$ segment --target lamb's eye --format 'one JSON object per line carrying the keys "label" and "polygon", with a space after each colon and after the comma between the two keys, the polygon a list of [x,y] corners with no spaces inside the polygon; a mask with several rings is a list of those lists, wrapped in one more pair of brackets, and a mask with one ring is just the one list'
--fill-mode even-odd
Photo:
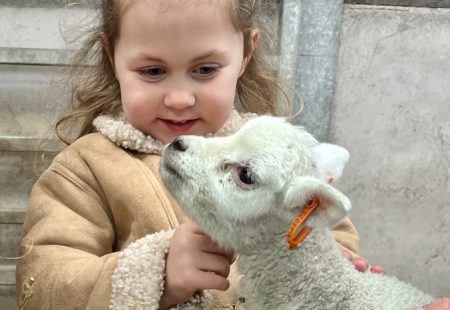
{"label": "lamb's eye", "polygon": [[248,168],[242,167],[239,172],[239,179],[245,184],[250,185],[255,183],[255,181],[253,177]]}

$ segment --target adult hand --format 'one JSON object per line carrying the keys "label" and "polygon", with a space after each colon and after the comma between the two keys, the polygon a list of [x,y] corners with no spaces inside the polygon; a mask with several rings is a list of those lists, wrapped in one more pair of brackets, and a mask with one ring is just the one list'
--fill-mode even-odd
{"label": "adult hand", "polygon": [[373,273],[380,274],[384,274],[384,268],[380,266],[375,265],[373,266],[370,265],[367,260],[361,257],[353,257],[351,253],[349,251],[343,250],[342,255],[348,259],[354,266],[357,271],[364,272],[368,270],[368,269]]}
{"label": "adult hand", "polygon": [[166,260],[165,281],[165,287],[160,302],[160,307],[164,309],[172,305],[183,303],[192,297],[198,290],[208,289],[227,290],[229,286],[228,277],[230,270],[230,266],[234,260],[234,254],[228,252],[218,247],[194,222],[188,222],[179,226],[175,231],[170,243],[169,250]]}
{"label": "adult hand", "polygon": [[450,299],[448,298],[440,298],[432,303],[421,308],[415,309],[418,310],[450,310]]}

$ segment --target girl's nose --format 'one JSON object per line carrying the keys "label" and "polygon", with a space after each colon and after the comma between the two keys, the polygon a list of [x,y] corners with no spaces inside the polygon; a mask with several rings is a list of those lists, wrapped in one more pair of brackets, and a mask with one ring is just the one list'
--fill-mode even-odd
{"label": "girl's nose", "polygon": [[175,109],[179,110],[188,108],[194,105],[195,103],[195,97],[191,92],[185,91],[175,91],[177,92],[172,92],[167,94],[164,98],[164,102],[165,106]]}

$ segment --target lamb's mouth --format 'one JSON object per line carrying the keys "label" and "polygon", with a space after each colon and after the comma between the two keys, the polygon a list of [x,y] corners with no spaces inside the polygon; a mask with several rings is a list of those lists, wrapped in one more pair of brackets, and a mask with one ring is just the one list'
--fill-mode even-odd
{"label": "lamb's mouth", "polygon": [[175,168],[170,165],[166,162],[164,164],[164,168],[167,173],[175,177],[180,180],[183,179],[182,177]]}

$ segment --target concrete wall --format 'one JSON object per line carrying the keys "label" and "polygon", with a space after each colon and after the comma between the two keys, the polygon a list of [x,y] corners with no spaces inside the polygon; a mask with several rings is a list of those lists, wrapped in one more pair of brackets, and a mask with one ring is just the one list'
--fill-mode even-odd
{"label": "concrete wall", "polygon": [[26,8],[35,7],[43,8],[45,7],[49,8],[62,7],[73,7],[75,6],[80,7],[80,6],[84,7],[91,6],[100,1],[92,0],[0,0],[0,5],[6,6],[10,6]]}
{"label": "concrete wall", "polygon": [[361,236],[361,253],[372,263],[384,266],[387,274],[396,275],[437,296],[450,296],[450,76],[450,10],[438,9],[355,6],[346,6],[342,25],[341,42],[331,129],[331,140],[348,148],[351,154],[350,162],[338,187],[350,197],[353,203],[351,216]]}
{"label": "concrete wall", "polygon": [[293,112],[302,111],[292,122],[300,124],[321,140],[327,139],[331,114],[331,104],[333,96],[339,47],[339,36],[341,27],[342,9],[342,0],[317,0],[313,1],[307,0],[283,0],[281,23],[281,45],[280,74],[282,79],[297,92],[292,96]]}
{"label": "concrete wall", "polygon": [[[30,190],[40,171],[47,166],[54,153],[48,153],[43,157],[41,151],[52,152],[62,146],[52,142],[53,137],[50,130],[56,115],[64,107],[61,103],[65,101],[62,92],[52,91],[50,97],[49,86],[59,81],[63,73],[62,68],[68,61],[70,47],[60,35],[60,30],[69,29],[71,25],[81,20],[88,21],[86,17],[88,11],[84,9],[72,9],[32,7],[24,7],[25,2],[15,2],[16,7],[3,6],[9,3],[1,0],[0,5],[0,85],[0,287],[0,309],[17,309],[15,294],[15,259],[11,259],[17,256],[25,210]],[[37,2],[29,2],[31,6]]]}
{"label": "concrete wall", "polygon": [[401,6],[423,7],[446,8],[450,8],[450,0],[345,0],[344,2],[348,4],[357,4],[378,5]]}

